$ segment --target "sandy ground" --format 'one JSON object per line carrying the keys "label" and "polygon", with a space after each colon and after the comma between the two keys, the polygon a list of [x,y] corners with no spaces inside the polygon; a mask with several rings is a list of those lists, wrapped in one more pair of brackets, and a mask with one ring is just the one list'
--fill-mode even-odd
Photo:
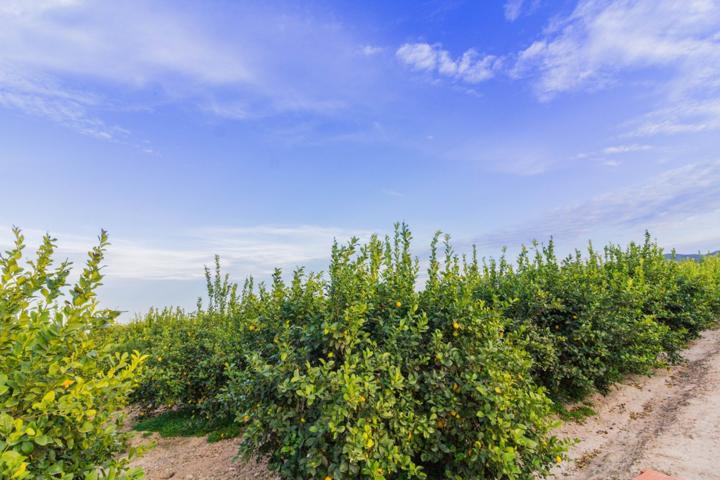
{"label": "sandy ground", "polygon": [[[555,468],[554,479],[562,480],[630,480],[642,470],[651,468],[684,480],[720,480],[720,329],[706,332],[684,352],[686,362],[666,370],[660,370],[652,377],[630,377],[612,389],[607,396],[595,395],[589,399],[598,415],[587,418],[581,423],[566,423],[557,431],[558,435],[579,440],[569,451],[569,460]],[[237,451],[238,438],[209,444],[204,438],[156,438],[157,446],[132,464],[144,468],[148,479],[223,480],[275,479],[262,464],[232,461]]]}
{"label": "sandy ground", "polygon": [[144,468],[147,480],[175,479],[180,480],[274,480],[278,478],[269,473],[265,465],[253,462],[233,461],[238,449],[239,439],[232,439],[208,443],[204,437],[185,437],[163,438],[154,433],[152,437],[139,439],[137,441],[155,441],[157,445],[140,458],[133,461],[131,466]]}
{"label": "sandy ground", "polygon": [[654,377],[632,377],[617,386],[606,396],[595,395],[591,400],[597,415],[586,419],[582,424],[568,423],[559,429],[558,435],[580,440],[570,451],[570,461],[564,463],[555,470],[555,478],[561,480],[630,480],[642,470],[653,469],[684,480],[720,480],[720,330],[708,330],[684,352],[685,363],[656,373]]}

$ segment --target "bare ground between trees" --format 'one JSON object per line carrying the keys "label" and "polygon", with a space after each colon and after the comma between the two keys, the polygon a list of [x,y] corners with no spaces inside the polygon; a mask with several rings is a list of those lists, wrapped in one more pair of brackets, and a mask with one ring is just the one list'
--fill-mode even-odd
{"label": "bare ground between trees", "polygon": [[[660,370],[652,377],[629,377],[613,388],[607,396],[595,395],[589,399],[597,415],[587,418],[581,423],[566,423],[555,432],[560,436],[580,440],[570,448],[569,460],[558,466],[553,473],[556,480],[630,480],[642,470],[652,468],[685,480],[720,480],[720,329],[708,330],[684,352],[685,362],[669,369]],[[209,444],[204,438],[156,438],[157,446],[141,458],[133,461],[133,466],[143,467],[149,480],[169,479],[218,480],[276,479],[262,463],[234,461],[239,440],[233,439]]]}
{"label": "bare ground between trees", "polygon": [[555,478],[565,480],[630,480],[642,470],[651,468],[684,480],[720,480],[720,329],[705,332],[683,352],[686,362],[666,370],[660,370],[652,377],[631,377],[615,387],[607,396],[595,395],[591,400],[597,415],[586,419],[583,424],[567,423],[556,432],[561,436],[580,439],[570,450],[570,460],[556,468]]}

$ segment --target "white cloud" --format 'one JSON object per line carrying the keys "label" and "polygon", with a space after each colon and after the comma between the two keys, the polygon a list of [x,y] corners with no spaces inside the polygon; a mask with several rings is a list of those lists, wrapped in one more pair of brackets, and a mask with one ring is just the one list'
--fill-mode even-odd
{"label": "white cloud", "polygon": [[362,50],[366,55],[357,55],[358,42],[332,20],[309,14],[280,12],[264,4],[234,4],[228,11],[228,18],[219,18],[212,12],[193,4],[132,3],[89,0],[44,0],[36,2],[10,1],[0,5],[0,105],[44,118],[96,137],[116,140],[123,135],[122,129],[105,120],[110,112],[123,111],[136,105],[145,110],[181,103],[211,115],[234,119],[249,119],[302,111],[317,115],[329,115],[357,101],[373,74],[373,66],[364,56],[379,53],[379,47],[368,45]]}
{"label": "white cloud", "polygon": [[468,83],[479,83],[493,77],[500,69],[502,65],[502,59],[493,55],[480,55],[475,49],[470,49],[457,59],[453,59],[448,51],[443,49],[438,45],[431,45],[427,43],[406,43],[399,47],[396,53],[397,58],[404,64],[415,70],[431,72]]}
{"label": "white cloud", "polygon": [[547,149],[547,145],[531,141],[524,141],[515,137],[506,139],[495,138],[493,142],[479,141],[466,142],[443,150],[440,155],[449,160],[469,163],[480,166],[487,171],[519,176],[533,176],[542,174],[549,170],[560,158]]}
{"label": "white cloud", "polygon": [[184,76],[185,80],[209,84],[222,84],[253,81],[250,68],[237,54],[238,48],[225,45],[197,27],[192,20],[175,11],[171,12],[136,5],[132,8],[120,8],[116,5],[101,2],[79,1],[44,1],[39,8],[21,8],[2,13],[3,28],[0,32],[0,56],[5,63],[27,70],[87,76],[128,85],[142,86],[162,79],[162,74],[171,73]]}
{"label": "white cloud", "polygon": [[127,130],[115,125],[109,125],[91,112],[95,108],[102,103],[102,99],[94,95],[74,91],[63,87],[51,78],[29,74],[21,75],[18,70],[4,69],[0,63],[0,106],[21,111],[27,114],[48,119],[59,124],[69,127],[83,134],[102,140],[116,141],[125,139],[130,134]]}
{"label": "white cloud", "polygon": [[[685,2],[670,0],[581,0],[569,16],[556,19],[549,24],[543,36],[520,53],[510,73],[513,78],[529,78],[540,101],[549,101],[560,93],[574,91],[594,91],[621,84],[627,89],[642,87],[648,111],[620,124],[619,138],[635,138],[695,134],[720,131],[720,43],[717,36],[720,23],[720,0],[689,0]],[[618,151],[609,151],[604,154],[626,153]]]}
{"label": "white cloud", "polygon": [[683,2],[671,0],[641,0],[637,1],[617,0],[581,0],[571,15],[555,22],[549,27],[545,38],[536,41],[520,54],[514,69],[515,76],[528,76],[536,78],[535,87],[538,97],[547,100],[564,91],[601,88],[613,82],[621,71],[640,71],[644,69],[664,69],[671,77],[669,88],[677,95],[696,89],[702,89],[711,84],[718,88],[720,68],[720,44],[714,39],[720,20],[720,3],[716,0],[694,0]]}
{"label": "white cloud", "polygon": [[507,20],[512,21],[516,20],[520,15],[523,4],[523,0],[506,0],[504,7],[505,16]]}
{"label": "white cloud", "polygon": [[436,48],[426,43],[417,43],[413,44],[405,43],[397,50],[396,55],[401,61],[415,69],[420,70],[434,70],[436,67],[438,59],[438,55]]}
{"label": "white cloud", "polygon": [[[251,274],[257,281],[268,280],[276,267],[281,268],[286,276],[295,268],[301,266],[316,272],[326,269],[333,239],[344,242],[355,235],[366,241],[370,231],[310,225],[282,226],[261,225],[241,228],[225,227],[200,228],[188,231],[164,231],[161,238],[145,239],[117,236],[110,232],[110,245],[104,262],[105,286],[98,293],[103,305],[136,313],[145,312],[150,306],[179,305],[192,310],[198,297],[204,293],[204,266],[212,267],[215,253],[221,256],[222,270],[229,274],[233,281],[241,281]],[[60,232],[51,232],[57,239],[56,264],[67,258],[75,264],[69,282],[76,281],[86,261],[89,249],[97,245],[97,237],[93,233],[77,235]],[[27,238],[26,260],[33,258],[44,231],[25,227],[22,232]],[[0,252],[10,247],[13,240],[10,226],[0,226]]]}
{"label": "white cloud", "polygon": [[[267,276],[277,267],[288,269],[314,262],[327,262],[333,240],[346,241],[355,235],[365,239],[371,234],[366,230],[349,230],[340,228],[309,225],[289,226],[262,225],[242,228],[222,227],[203,228],[169,235],[155,243],[125,238],[115,238],[110,231],[111,246],[108,250],[105,273],[108,279],[169,280],[190,280],[203,278],[205,265],[211,265],[215,254],[220,255],[225,270],[238,280],[246,275]],[[52,235],[58,238],[58,258],[70,258],[77,266],[75,275],[84,261],[86,252],[98,242],[95,236],[72,235],[57,232]],[[38,245],[43,233],[39,230],[25,229],[29,247],[33,249]],[[12,242],[10,227],[0,227],[0,248],[8,248]]]}
{"label": "white cloud", "polygon": [[362,53],[367,56],[371,56],[376,55],[383,52],[384,48],[382,47],[370,45],[364,45],[361,50]]}
{"label": "white cloud", "polygon": [[674,135],[688,133],[700,133],[720,130],[720,97],[706,99],[681,101],[669,106],[652,111],[625,124],[631,130],[625,135],[631,137],[643,137],[661,135]]}
{"label": "white cloud", "polygon": [[603,154],[608,155],[615,155],[627,153],[647,151],[653,149],[653,146],[649,145],[637,144],[630,144],[626,145],[621,145],[611,146],[605,147],[602,151]]}
{"label": "white cloud", "polygon": [[406,195],[405,194],[396,190],[387,188],[382,190],[382,192],[386,195],[394,197],[403,197]]}
{"label": "white cloud", "polygon": [[586,159],[598,161],[603,165],[609,167],[618,167],[623,163],[615,157],[635,154],[655,150],[655,146],[644,144],[622,144],[618,145],[613,145],[605,147],[597,151],[579,153],[574,157],[579,160]]}
{"label": "white cloud", "polygon": [[0,6],[0,15],[23,15],[34,14],[54,8],[66,6],[72,6],[80,4],[83,0],[35,0],[31,2],[23,0],[5,0]]}
{"label": "white cloud", "polygon": [[592,238],[599,241],[604,234],[605,240],[618,242],[637,238],[646,228],[655,233],[665,244],[682,248],[700,248],[719,247],[713,243],[720,241],[720,207],[720,161],[701,164],[692,164],[670,170],[650,178],[645,182],[621,190],[609,192],[573,206],[558,209],[537,220],[520,226],[491,233],[480,237],[476,240],[479,245],[494,248],[504,245],[514,245],[534,239],[544,239],[553,236],[576,246],[578,239]]}
{"label": "white cloud", "polygon": [[506,20],[513,22],[518,19],[521,15],[529,13],[539,6],[540,0],[506,0],[504,7],[504,12]]}
{"label": "white cloud", "polygon": [[[111,4],[77,0],[47,0],[38,2],[8,2],[0,10],[0,21],[4,27],[0,31],[0,105],[52,121],[98,139],[115,141],[128,139],[129,132],[121,127],[109,124],[101,118],[106,111],[118,108],[106,95],[90,92],[102,90],[88,85],[98,81],[133,88],[140,88],[151,83],[162,83],[168,75],[182,75],[190,82],[221,83],[248,80],[248,72],[226,49],[197,35],[190,23],[180,20],[177,15],[166,15],[144,8],[110,8]],[[80,92],[62,80],[67,77],[84,78],[86,86]]]}

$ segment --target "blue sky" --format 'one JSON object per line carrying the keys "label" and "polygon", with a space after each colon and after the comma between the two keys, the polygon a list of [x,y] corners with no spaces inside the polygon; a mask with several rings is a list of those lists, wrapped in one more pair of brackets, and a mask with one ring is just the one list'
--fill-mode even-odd
{"label": "blue sky", "polygon": [[78,260],[102,228],[109,229],[112,242],[103,297],[108,306],[139,312],[151,305],[179,304],[190,307],[202,292],[202,268],[218,252],[232,276],[266,276],[274,266],[289,268],[303,263],[321,269],[332,239],[390,231],[393,221],[406,220],[415,231],[420,256],[435,229],[452,233],[461,250],[475,242],[484,256],[553,234],[564,251],[587,242],[626,242],[649,229],[665,247],[688,251],[717,249],[720,239],[720,0],[556,1],[550,0],[374,2],[324,1],[297,2],[171,1],[5,0],[0,6],[0,159],[3,204],[0,210],[0,245],[8,244],[11,224],[24,228],[32,247],[46,230],[59,238],[60,254]]}

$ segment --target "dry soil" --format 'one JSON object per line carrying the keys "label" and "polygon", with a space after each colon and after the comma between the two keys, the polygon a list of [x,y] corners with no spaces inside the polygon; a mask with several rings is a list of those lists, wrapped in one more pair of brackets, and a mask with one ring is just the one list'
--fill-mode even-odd
{"label": "dry soil", "polygon": [[653,469],[684,480],[720,480],[720,329],[707,331],[683,352],[685,362],[669,369],[657,371],[653,377],[630,377],[612,389],[607,396],[595,395],[591,400],[597,415],[588,418],[582,423],[567,423],[556,432],[561,436],[580,439],[570,450],[570,461],[562,463],[555,471],[555,478],[565,480],[630,480],[642,470]]}

